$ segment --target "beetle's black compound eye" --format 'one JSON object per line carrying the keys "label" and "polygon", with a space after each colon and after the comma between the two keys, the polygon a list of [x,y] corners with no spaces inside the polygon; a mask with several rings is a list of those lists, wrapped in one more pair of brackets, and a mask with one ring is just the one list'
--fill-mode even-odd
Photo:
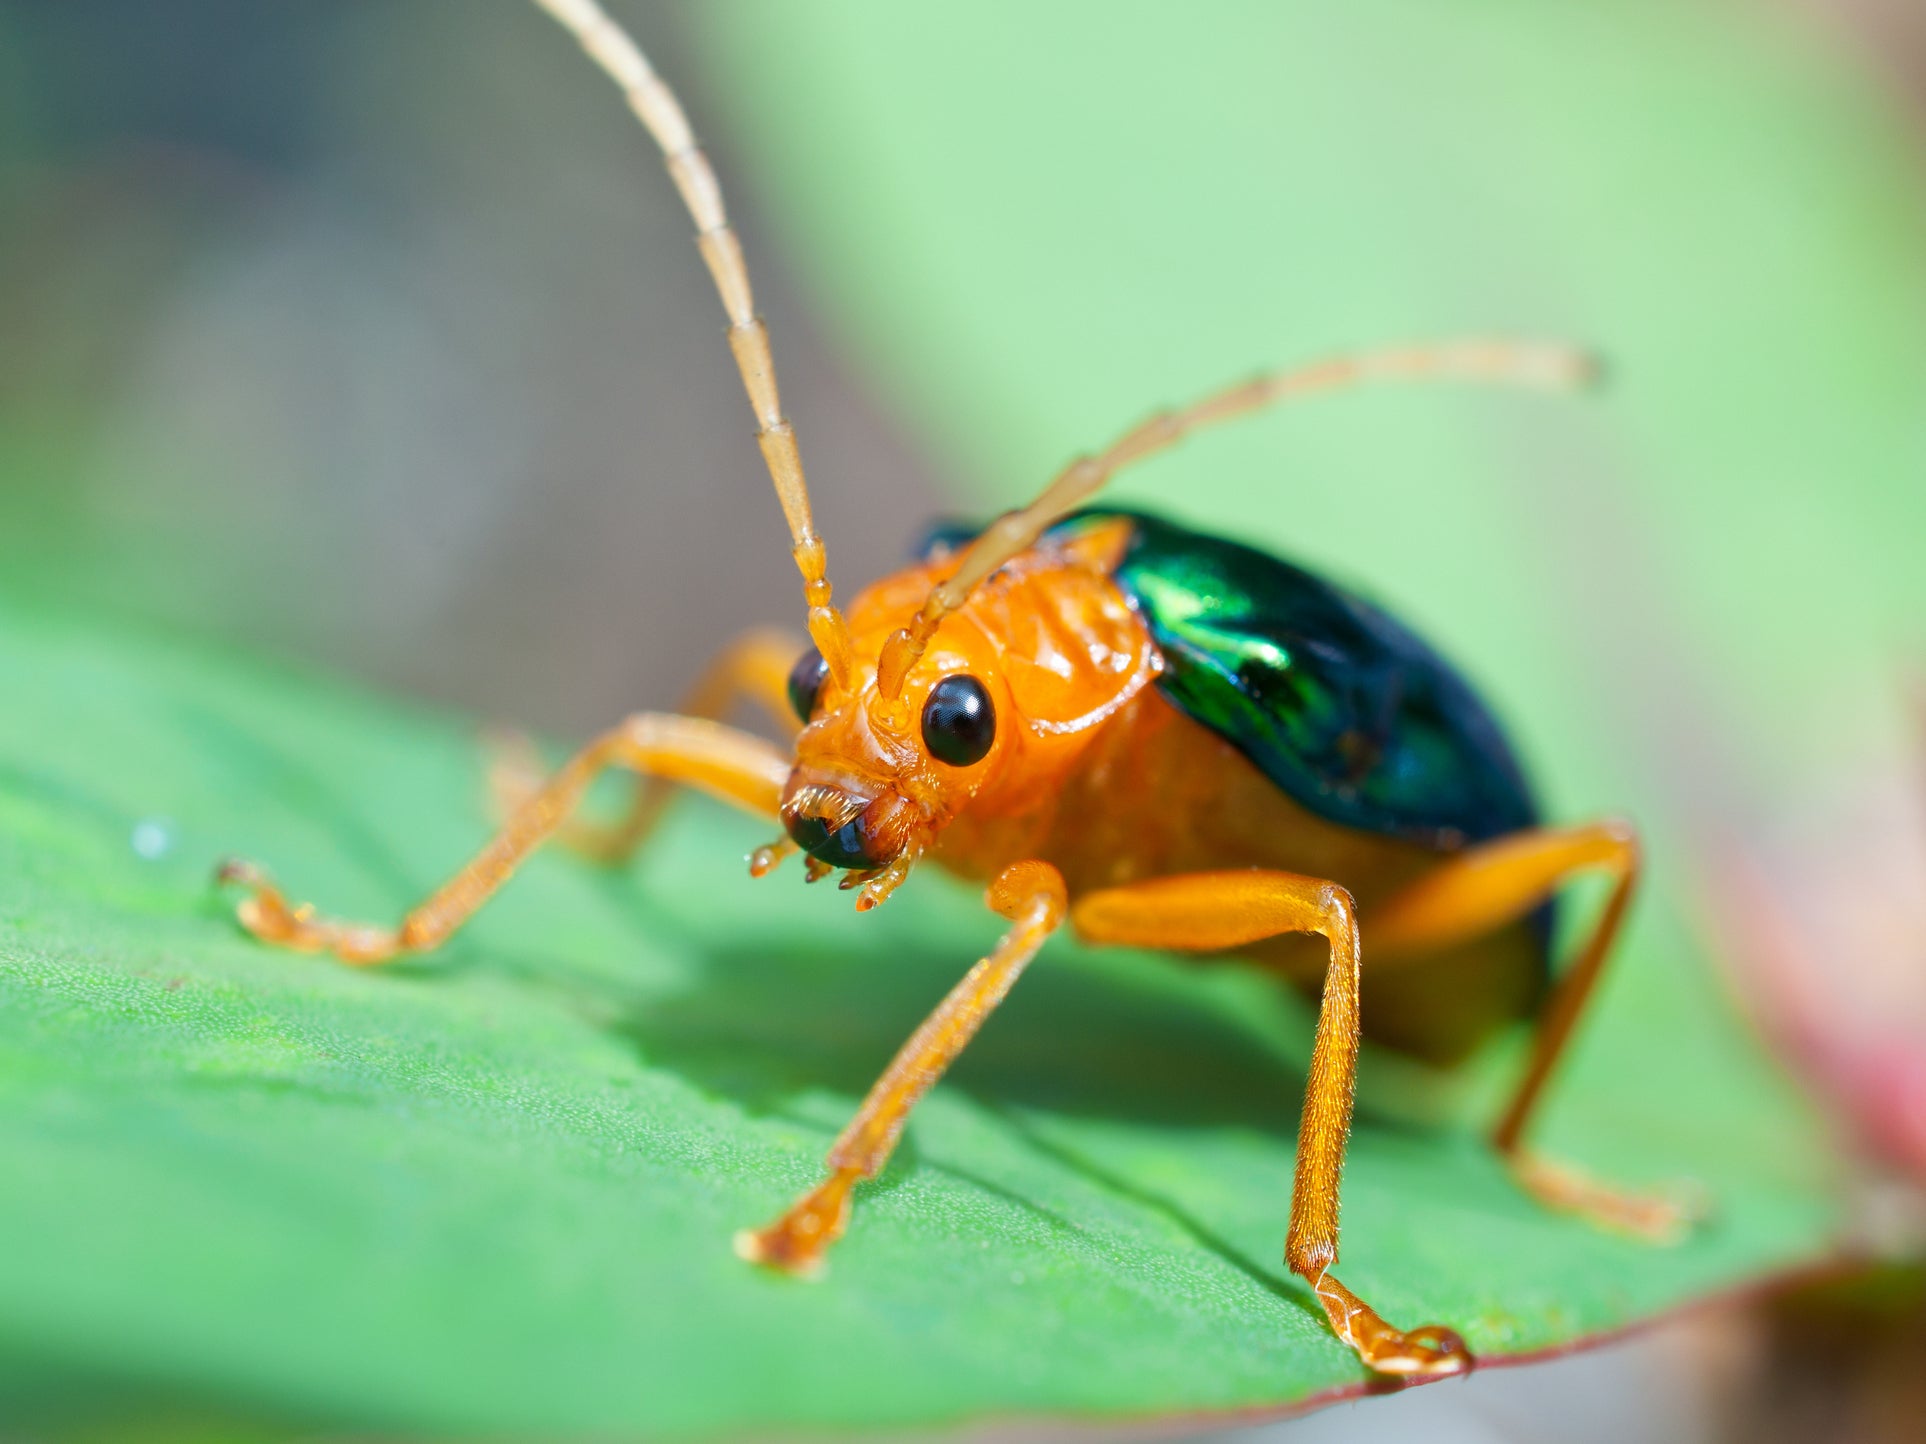
{"label": "beetle's black compound eye", "polygon": [[799,721],[805,724],[810,722],[818,701],[821,689],[828,676],[828,666],[820,651],[812,646],[798,658],[787,679],[787,692],[790,703]]}
{"label": "beetle's black compound eye", "polygon": [[995,712],[989,693],[980,681],[969,674],[954,674],[939,681],[931,690],[922,712],[922,734],[926,749],[935,758],[952,766],[967,767],[981,760],[991,748],[995,732]]}

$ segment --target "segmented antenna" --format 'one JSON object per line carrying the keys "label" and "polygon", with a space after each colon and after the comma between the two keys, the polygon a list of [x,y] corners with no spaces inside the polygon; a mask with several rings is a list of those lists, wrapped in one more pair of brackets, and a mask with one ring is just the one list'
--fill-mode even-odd
{"label": "segmented antenna", "polygon": [[728,340],[758,422],[756,435],[792,537],[792,554],[803,578],[810,634],[839,686],[848,686],[851,668],[850,644],[844,619],[832,602],[824,545],[814,527],[806,480],[792,425],[783,415],[766,327],[754,308],[752,289],[739,241],[729,224],[715,171],[695,139],[681,104],[629,36],[594,0],[533,0],[572,34],[591,60],[618,84],[630,107],[660,147],[669,172],[697,228],[697,244],[713,278],[729,320]]}
{"label": "segmented antenna", "polygon": [[1079,457],[1062,470],[1030,505],[1001,515],[963,551],[952,574],[933,588],[909,626],[888,638],[878,662],[877,687],[884,699],[899,697],[906,675],[923,654],[940,621],[966,603],[972,592],[1002,565],[1031,547],[1045,531],[1089,500],[1118,472],[1179,442],[1193,432],[1311,394],[1334,391],[1381,380],[1457,379],[1565,390],[1585,385],[1595,376],[1595,362],[1583,352],[1562,345],[1498,340],[1468,340],[1407,346],[1327,359],[1285,372],[1266,374],[1211,395],[1183,409],[1155,414],[1129,430],[1096,455]]}

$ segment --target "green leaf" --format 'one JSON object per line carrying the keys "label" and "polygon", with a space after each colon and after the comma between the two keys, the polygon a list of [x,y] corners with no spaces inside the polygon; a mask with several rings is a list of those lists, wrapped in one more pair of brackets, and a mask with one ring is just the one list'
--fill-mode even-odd
{"label": "green leaf", "polygon": [[[1256,976],[1054,944],[915,1121],[820,1284],[793,1283],[739,1264],[729,1242],[812,1181],[827,1143],[881,1063],[996,930],[973,897],[926,871],[882,912],[857,919],[843,894],[744,875],[755,826],[693,801],[629,876],[544,854],[443,954],[371,972],[267,950],[240,934],[206,884],[223,853],[265,858],[298,893],[345,912],[393,917],[483,836],[477,749],[469,726],[172,643],[10,609],[0,613],[0,673],[19,680],[0,723],[0,1284],[0,1381],[10,1419],[50,1423],[184,1419],[532,1434],[729,1435],[1070,1415],[1114,1418],[1288,1404],[1363,1381],[1279,1260],[1308,1015]],[[1450,1322],[1486,1357],[1551,1348],[1819,1258],[1834,1221],[1807,1121],[1702,989],[1655,1002],[1650,966],[1612,986],[1550,1113],[1550,1142],[1628,1180],[1693,1177],[1717,1197],[1718,1219],[1684,1247],[1655,1251],[1544,1213],[1516,1194],[1463,1118],[1489,1105],[1490,1077],[1451,1121],[1411,1127],[1417,1102],[1378,1058],[1345,1184],[1345,1279],[1397,1320]],[[1659,964],[1684,963],[1684,945],[1646,930]]]}

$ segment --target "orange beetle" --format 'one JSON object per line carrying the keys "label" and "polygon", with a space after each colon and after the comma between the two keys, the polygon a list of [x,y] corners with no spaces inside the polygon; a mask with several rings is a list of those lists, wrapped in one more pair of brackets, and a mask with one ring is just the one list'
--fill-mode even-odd
{"label": "orange beetle", "polygon": [[[1675,1236],[1689,1220],[1679,1204],[1622,1196],[1527,1151],[1522,1135],[1621,923],[1639,867],[1636,836],[1621,822],[1542,826],[1500,731],[1467,685],[1415,636],[1374,608],[1275,558],[1133,513],[1083,510],[1112,474],[1197,429],[1305,394],[1376,379],[1445,377],[1568,388],[1587,378],[1585,358],[1558,346],[1482,341],[1391,349],[1259,378],[1145,422],[1061,472],[1035,501],[872,586],[842,615],[834,606],[793,429],[782,415],[768,341],[716,180],[674,96],[594,0],[538,0],[612,77],[664,152],[731,322],[728,336],[759,423],[758,438],[790,528],[814,645],[757,632],[724,653],[680,715],[640,713],[591,743],[546,781],[515,765],[497,774],[509,820],[473,860],[394,928],[333,921],[290,903],[257,866],[227,863],[221,876],[244,887],[239,921],[264,941],[366,965],[439,946],[551,835],[613,861],[640,846],[674,785],[690,785],[782,825],[785,835],[751,855],[757,877],[800,850],[811,881],[839,871],[863,910],[884,902],[924,858],[988,885],[987,902],[1012,925],[903,1046],[828,1154],[828,1177],[766,1228],[737,1236],[745,1259],[793,1272],[815,1272],[848,1223],[852,1187],[882,1170],[916,1102],[971,1039],[1049,935],[1067,921],[1085,941],[1247,957],[1322,998],[1299,1135],[1285,1261],[1312,1286],[1335,1331],[1372,1369],[1399,1374],[1453,1373],[1471,1360],[1459,1335],[1441,1325],[1395,1329],[1337,1280],[1338,1196],[1361,1037],[1437,1062],[1452,1062],[1510,1019],[1533,1019],[1536,1045],[1492,1140],[1523,1187],[1548,1203],[1654,1239]],[[1567,879],[1600,872],[1613,883],[1604,909],[1553,982],[1545,909]],[[640,778],[628,815],[603,828],[570,820],[588,785],[609,765]],[[714,721],[745,696],[804,726],[781,746]]]}

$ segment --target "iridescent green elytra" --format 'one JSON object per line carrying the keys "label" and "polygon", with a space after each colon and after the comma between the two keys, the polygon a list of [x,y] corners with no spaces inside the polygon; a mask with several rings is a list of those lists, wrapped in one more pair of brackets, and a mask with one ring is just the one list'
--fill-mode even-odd
{"label": "iridescent green elytra", "polygon": [[[1536,825],[1538,811],[1503,732],[1469,684],[1432,648],[1388,614],[1326,581],[1259,550],[1134,511],[1095,509],[1074,514],[1052,531],[1056,534],[1122,518],[1132,524],[1131,540],[1113,579],[1142,614],[1165,662],[1157,685],[1180,710],[1238,748],[1286,795],[1321,818],[1445,851]],[[925,547],[954,546],[977,529],[945,525],[932,529]]]}

